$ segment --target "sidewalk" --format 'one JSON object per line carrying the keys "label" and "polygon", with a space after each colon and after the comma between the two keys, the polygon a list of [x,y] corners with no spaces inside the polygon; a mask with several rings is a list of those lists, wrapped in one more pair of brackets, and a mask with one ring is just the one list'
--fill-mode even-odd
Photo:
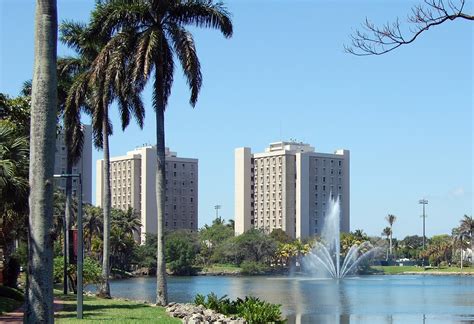
{"label": "sidewalk", "polygon": [[[24,305],[12,312],[1,315],[0,316],[0,323],[12,323],[19,324],[23,323],[24,307],[26,306]],[[63,306],[63,302],[61,300],[55,299],[54,300],[54,312],[56,313],[62,310]]]}

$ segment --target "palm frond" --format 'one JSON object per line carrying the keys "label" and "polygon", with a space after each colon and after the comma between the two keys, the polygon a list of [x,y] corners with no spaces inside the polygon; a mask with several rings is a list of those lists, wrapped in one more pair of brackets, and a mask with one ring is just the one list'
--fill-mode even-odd
{"label": "palm frond", "polygon": [[87,28],[87,25],[83,23],[66,20],[61,23],[59,29],[60,36],[59,38],[61,42],[78,53],[82,53],[84,48],[83,44],[85,40],[84,35]]}
{"label": "palm frond", "polygon": [[191,91],[190,105],[195,106],[202,83],[202,77],[199,59],[196,52],[195,43],[191,33],[187,32],[185,29],[174,24],[169,30],[169,33],[171,37],[175,53],[180,61],[186,79]]}
{"label": "palm frond", "polygon": [[97,4],[92,14],[90,26],[91,30],[94,34],[110,36],[115,33],[127,28],[136,27],[139,23],[143,21],[143,17],[151,18],[149,15],[147,4],[141,0],[111,0],[106,2]]}
{"label": "palm frond", "polygon": [[142,33],[134,49],[132,56],[131,66],[132,82],[134,83],[143,85],[147,83],[148,80],[154,65],[154,59],[152,54],[154,53],[154,49],[159,46],[159,35],[157,31],[153,29],[150,29]]}
{"label": "palm frond", "polygon": [[219,29],[223,35],[227,38],[231,37],[233,33],[233,26],[231,21],[230,14],[222,2],[215,2],[211,0],[188,0],[190,1],[180,2],[174,6],[169,12],[168,19],[181,25],[193,25],[199,27]]}

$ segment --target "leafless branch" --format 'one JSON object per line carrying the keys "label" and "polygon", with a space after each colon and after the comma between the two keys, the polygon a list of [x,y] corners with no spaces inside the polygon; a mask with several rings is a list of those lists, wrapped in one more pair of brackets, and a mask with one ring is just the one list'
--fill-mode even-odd
{"label": "leafless branch", "polygon": [[414,6],[407,18],[407,22],[412,25],[408,27],[409,35],[404,35],[398,17],[394,22],[385,24],[379,27],[374,24],[367,17],[361,28],[350,35],[351,41],[351,46],[343,45],[346,52],[357,56],[380,55],[387,53],[403,45],[409,44],[415,41],[419,35],[431,28],[450,20],[461,19],[474,21],[474,15],[470,15],[463,12],[466,0],[455,0],[456,4],[451,0],[424,0],[424,4]]}

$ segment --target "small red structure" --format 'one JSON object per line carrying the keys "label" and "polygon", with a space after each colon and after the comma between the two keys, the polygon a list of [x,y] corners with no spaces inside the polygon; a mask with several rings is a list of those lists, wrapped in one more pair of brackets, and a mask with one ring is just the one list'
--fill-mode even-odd
{"label": "small red structure", "polygon": [[77,255],[78,249],[77,251],[78,246],[78,242],[77,229],[70,229],[69,232],[69,264],[77,264]]}

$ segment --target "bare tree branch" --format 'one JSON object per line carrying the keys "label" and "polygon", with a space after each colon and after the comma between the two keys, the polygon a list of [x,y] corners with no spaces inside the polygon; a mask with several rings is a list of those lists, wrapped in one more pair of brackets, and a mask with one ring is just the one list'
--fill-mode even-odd
{"label": "bare tree branch", "polygon": [[410,44],[416,40],[418,36],[432,27],[439,25],[447,21],[452,21],[456,19],[461,19],[474,21],[474,16],[463,12],[466,0],[459,0],[455,3],[451,0],[424,0],[424,4],[415,6],[411,9],[411,13],[407,16],[407,22],[414,25],[408,28],[410,34],[404,36],[401,27],[399,19],[392,23],[387,23],[379,28],[367,18],[363,24],[361,29],[350,35],[351,41],[351,46],[344,45],[345,52],[358,56],[377,55],[381,55],[390,52],[403,45]]}

